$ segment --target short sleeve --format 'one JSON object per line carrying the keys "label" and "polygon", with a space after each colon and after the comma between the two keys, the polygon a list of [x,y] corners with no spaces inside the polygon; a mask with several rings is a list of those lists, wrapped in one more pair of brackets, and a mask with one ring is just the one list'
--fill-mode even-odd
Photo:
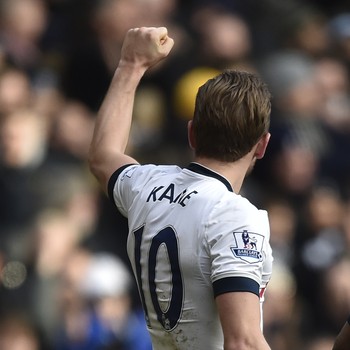
{"label": "short sleeve", "polygon": [[108,183],[108,194],[109,198],[112,202],[115,205],[122,215],[127,216],[128,211],[131,204],[133,200],[134,194],[133,188],[135,185],[137,178],[135,171],[141,166],[133,163],[122,167],[113,173]]}
{"label": "short sleeve", "polygon": [[218,285],[223,285],[223,279],[227,279],[225,291],[233,291],[238,290],[249,291],[259,295],[259,290],[263,283],[264,264],[267,256],[270,252],[265,250],[270,246],[266,243],[269,239],[269,227],[267,213],[256,208],[248,201],[237,195],[235,199],[229,199],[221,201],[212,213],[211,218],[208,222],[207,233],[207,241],[212,263],[212,268],[211,275],[215,293],[220,293],[220,290],[215,290]]}

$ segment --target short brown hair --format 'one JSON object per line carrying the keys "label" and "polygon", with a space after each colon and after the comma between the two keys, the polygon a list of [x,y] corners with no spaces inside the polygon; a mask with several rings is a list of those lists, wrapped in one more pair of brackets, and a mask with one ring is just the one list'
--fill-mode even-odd
{"label": "short brown hair", "polygon": [[228,70],[209,80],[199,88],[196,98],[195,108],[193,122],[193,133],[195,141],[195,150],[196,156],[211,158],[227,162],[232,162],[238,160],[248,153],[264,134],[268,132],[270,122],[271,102],[271,96],[266,84],[262,81],[258,75],[246,72]]}

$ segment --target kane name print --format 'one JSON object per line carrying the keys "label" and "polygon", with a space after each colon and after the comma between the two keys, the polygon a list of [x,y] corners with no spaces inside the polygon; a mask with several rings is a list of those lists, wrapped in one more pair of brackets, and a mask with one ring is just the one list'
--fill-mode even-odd
{"label": "kane name print", "polygon": [[188,192],[187,188],[179,193],[176,192],[176,188],[175,184],[171,183],[168,187],[162,186],[158,186],[154,187],[152,191],[150,192],[146,201],[147,202],[151,202],[162,201],[164,200],[169,202],[169,204],[173,203],[177,203],[181,205],[184,208],[192,196],[199,193],[195,190]]}

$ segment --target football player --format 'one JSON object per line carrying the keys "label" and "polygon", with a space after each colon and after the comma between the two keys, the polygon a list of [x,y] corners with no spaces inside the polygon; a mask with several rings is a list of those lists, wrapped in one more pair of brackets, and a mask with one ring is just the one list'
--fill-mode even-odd
{"label": "football player", "polygon": [[269,240],[269,224],[266,212],[258,209],[239,194],[245,177],[252,169],[256,160],[263,157],[269,141],[270,94],[266,86],[257,75],[238,71],[226,71],[207,81],[198,91],[193,119],[188,123],[188,141],[194,152],[194,160],[186,169],[173,165],[140,165],[132,156],[125,154],[131,124],[135,92],[145,72],[169,54],[174,43],[166,28],[141,27],[128,30],[123,44],[120,59],[109,89],[99,111],[89,155],[89,165],[105,191],[121,213],[128,218],[129,231],[127,249],[137,283],[154,350],[188,350],[271,349],[263,336],[261,302],[272,270],[272,256]]}

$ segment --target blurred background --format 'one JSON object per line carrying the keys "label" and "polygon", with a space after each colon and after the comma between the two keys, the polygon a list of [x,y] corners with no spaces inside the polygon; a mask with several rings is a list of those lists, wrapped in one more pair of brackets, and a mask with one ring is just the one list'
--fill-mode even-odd
{"label": "blurred background", "polygon": [[166,26],[176,43],[169,58],[147,72],[137,92],[129,151],[142,162],[187,165],[192,158],[187,146],[186,125],[193,111],[194,97],[199,86],[209,78],[226,68],[257,72],[266,80],[273,95],[270,145],[265,159],[258,163],[243,188],[242,193],[258,206],[269,211],[271,223],[271,241],[275,258],[274,273],[266,294],[264,321],[265,335],[273,350],[330,350],[336,335],[350,312],[350,6],[348,1],[325,0],[59,0],[0,0],[0,350],[87,350],[100,349],[147,350],[151,348],[125,249],[127,224],[101,192],[88,170],[86,158],[97,111],[117,64],[123,37],[129,28],[144,26]]}

